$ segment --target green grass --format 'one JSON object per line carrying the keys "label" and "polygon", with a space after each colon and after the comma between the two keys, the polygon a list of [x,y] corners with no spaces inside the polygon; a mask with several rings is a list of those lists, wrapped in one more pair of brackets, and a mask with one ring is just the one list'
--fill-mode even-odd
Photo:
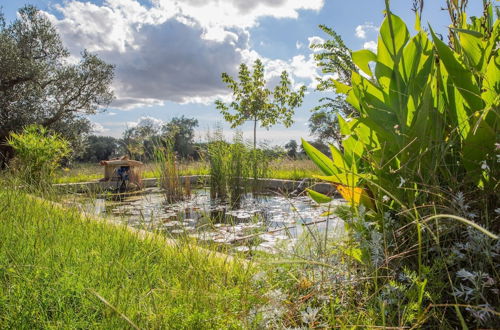
{"label": "green grass", "polygon": [[23,193],[12,190],[0,190],[0,328],[34,329],[39,328],[130,328],[132,323],[141,328],[238,328],[251,326],[245,322],[248,311],[261,300],[259,291],[252,280],[253,268],[236,261],[229,262],[184,243],[177,246],[167,246],[163,240],[157,236],[143,240],[125,228],[97,222],[83,217],[75,211],[68,211],[43,201],[36,200]]}
{"label": "green grass", "polygon": [[[268,178],[296,180],[301,180],[305,178],[310,178],[314,175],[320,175],[321,173],[311,160],[292,160],[284,159],[282,160],[276,160],[272,161],[268,170]],[[70,168],[65,168],[58,171],[55,178],[54,183],[70,183],[83,182],[97,180],[103,177],[104,172],[103,167],[97,164],[77,164]],[[193,162],[184,162],[179,165],[179,169],[180,175],[209,175],[209,170],[208,163],[199,161]],[[154,163],[149,163],[144,166],[142,178],[149,178],[158,177],[158,169]]]}

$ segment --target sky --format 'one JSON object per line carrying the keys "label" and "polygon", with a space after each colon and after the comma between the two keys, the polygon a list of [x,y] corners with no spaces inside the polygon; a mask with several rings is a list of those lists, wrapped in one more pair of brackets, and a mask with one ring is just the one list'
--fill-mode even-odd
{"label": "sky", "polygon": [[[220,79],[222,71],[235,76],[241,63],[251,64],[259,57],[264,63],[269,84],[275,83],[283,70],[288,70],[295,88],[305,85],[308,89],[302,106],[295,111],[294,123],[289,129],[277,124],[268,130],[259,127],[257,135],[258,140],[273,144],[283,144],[292,139],[309,138],[308,120],[319,99],[330,94],[315,91],[316,79],[322,75],[315,63],[310,45],[323,41],[327,37],[317,26],[321,24],[333,28],[351,50],[367,49],[376,50],[378,29],[383,19],[384,0],[123,0],[50,0],[0,0],[7,21],[15,20],[17,10],[25,4],[37,5],[56,27],[71,55],[71,60],[76,62],[84,49],[97,54],[105,61],[115,65],[115,78],[112,85],[116,98],[106,110],[88,117],[94,124],[94,134],[120,137],[125,129],[146,122],[159,125],[181,115],[198,119],[197,140],[203,140],[216,125],[221,125],[229,138],[234,132],[215,108],[214,101],[218,98],[229,102],[231,95]],[[426,0],[421,23],[429,23],[438,32],[445,33],[449,23],[448,12],[441,10],[446,0]],[[411,10],[412,0],[391,0],[392,12],[404,19],[413,35],[414,14]],[[482,0],[469,0],[468,15],[481,15]],[[252,125],[248,123],[239,128],[248,140],[252,137]]]}

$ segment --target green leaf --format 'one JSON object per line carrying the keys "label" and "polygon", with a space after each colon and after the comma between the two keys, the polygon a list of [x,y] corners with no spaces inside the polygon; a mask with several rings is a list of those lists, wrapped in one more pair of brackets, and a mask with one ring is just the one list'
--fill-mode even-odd
{"label": "green leaf", "polygon": [[372,51],[365,49],[357,51],[356,51],[352,53],[352,59],[355,64],[365,73],[370,76],[372,76],[373,75],[369,65],[369,62],[375,62],[377,59],[377,57]]}
{"label": "green leaf", "polygon": [[380,38],[383,43],[388,51],[393,61],[396,62],[404,46],[407,42],[409,38],[409,33],[407,28],[403,20],[394,14],[390,13],[386,17],[381,26],[380,31]]}
{"label": "green leaf", "polygon": [[363,259],[363,253],[361,249],[357,248],[349,248],[344,250],[343,249],[344,254],[354,259],[359,262],[359,263],[364,264]]}
{"label": "green leaf", "polygon": [[303,139],[302,140],[302,146],[304,150],[311,160],[319,167],[321,171],[327,175],[332,175],[338,173],[338,171],[333,163],[333,161],[322,153],[320,151]]}
{"label": "green leaf", "polygon": [[463,66],[455,56],[454,52],[442,41],[437,37],[430,26],[431,33],[440,59],[446,68],[454,84],[468,104],[469,108],[473,111],[479,110],[483,108],[484,104],[480,96],[480,91],[473,77],[472,72]]}
{"label": "green leaf", "polygon": [[483,34],[479,32],[471,30],[466,29],[454,28],[450,28],[451,30],[462,33],[468,34],[475,37],[479,38],[483,38]]}
{"label": "green leaf", "polygon": [[487,44],[479,38],[467,33],[459,33],[460,39],[460,45],[465,54],[469,60],[470,64],[478,70],[480,70],[482,66],[484,61],[490,55],[486,52]]}
{"label": "green leaf", "polygon": [[[477,129],[473,130],[470,130],[469,134],[464,142],[463,151],[463,163],[469,174],[477,184],[483,178],[481,165],[487,158],[489,154],[493,154],[495,150],[496,134],[495,129],[488,124],[486,120],[481,120],[478,125]],[[490,112],[491,116],[495,116],[494,114]],[[498,132],[498,127],[496,127],[496,131]]]}
{"label": "green leaf", "polygon": [[307,190],[309,196],[316,202],[319,204],[321,204],[328,203],[332,201],[332,198],[330,197],[315,191],[310,189],[306,189],[306,192]]}
{"label": "green leaf", "polygon": [[335,86],[336,93],[343,94],[348,94],[352,87],[344,84],[336,80],[333,80],[333,82]]}

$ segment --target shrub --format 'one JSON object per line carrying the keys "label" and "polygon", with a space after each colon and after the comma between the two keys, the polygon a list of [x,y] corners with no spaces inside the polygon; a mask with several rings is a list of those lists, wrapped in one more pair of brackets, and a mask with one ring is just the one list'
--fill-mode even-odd
{"label": "shrub", "polygon": [[7,142],[15,151],[15,156],[11,168],[16,173],[18,178],[22,180],[24,184],[37,186],[43,183],[48,183],[53,175],[55,170],[59,165],[61,160],[70,153],[69,143],[57,133],[50,132],[45,128],[39,125],[31,125],[24,128],[21,133],[11,133]]}
{"label": "shrub", "polygon": [[485,17],[471,19],[467,25],[464,13],[450,31],[450,45],[445,44],[430,28],[430,35],[420,28],[418,16],[416,26],[418,33],[411,38],[404,22],[387,8],[387,15],[380,29],[377,54],[365,49],[352,53],[353,61],[364,74],[352,71],[352,87],[335,81],[337,92],[348,95],[346,99],[357,111],[360,117],[347,119],[339,117],[343,149],[331,146],[332,160],[303,140],[304,150],[324,173],[320,178],[333,183],[352,207],[350,216],[345,218],[353,244],[359,252],[358,260],[364,269],[374,274],[372,307],[381,314],[384,325],[390,323],[400,326],[422,322],[443,322],[438,318],[445,314],[449,326],[454,327],[468,323],[483,326],[491,326],[498,322],[500,300],[495,287],[500,280],[498,273],[499,237],[492,232],[498,232],[498,181],[499,177],[498,152],[500,74],[498,50],[500,21],[494,21],[491,4],[485,4]]}

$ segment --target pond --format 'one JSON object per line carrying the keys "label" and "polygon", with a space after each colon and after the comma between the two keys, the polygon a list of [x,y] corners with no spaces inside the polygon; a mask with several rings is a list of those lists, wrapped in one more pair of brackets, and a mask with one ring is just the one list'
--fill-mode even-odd
{"label": "pond", "polygon": [[164,232],[172,236],[186,235],[199,240],[210,241],[221,244],[230,244],[235,250],[244,252],[252,250],[256,251],[275,252],[280,248],[291,248],[304,231],[315,233],[324,232],[328,228],[328,236],[342,235],[343,226],[338,218],[331,215],[327,217],[323,215],[344,202],[339,198],[326,205],[318,205],[306,195],[291,197],[276,193],[258,194],[244,194],[239,207],[235,208],[220,200],[210,198],[209,188],[205,188],[193,190],[187,199],[172,204],[168,204],[162,191],[157,188],[148,188],[143,194],[125,197],[118,200],[101,197],[91,199],[76,195],[66,198],[66,203],[82,205],[86,212],[116,221],[123,222],[133,227]]}

